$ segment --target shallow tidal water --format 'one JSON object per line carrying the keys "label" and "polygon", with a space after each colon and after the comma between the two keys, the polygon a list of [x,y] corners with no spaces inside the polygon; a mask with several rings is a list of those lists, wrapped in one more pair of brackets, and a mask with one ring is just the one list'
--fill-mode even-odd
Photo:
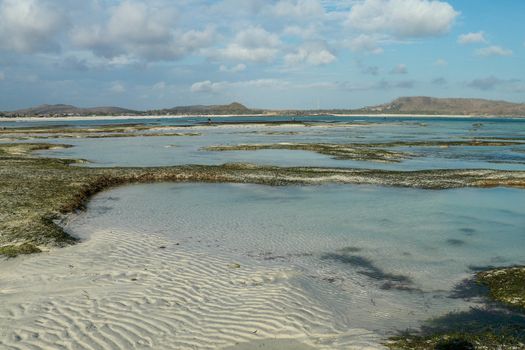
{"label": "shallow tidal water", "polygon": [[[144,137],[89,139],[50,139],[44,141],[71,144],[76,146],[68,149],[41,151],[40,155],[63,158],[84,159],[91,161],[85,166],[98,167],[123,166],[164,166],[188,164],[216,165],[231,162],[246,162],[265,165],[370,168],[398,170],[413,170],[451,168],[475,168],[525,170],[525,119],[504,119],[500,118],[468,119],[407,118],[396,120],[376,118],[329,120],[311,117],[298,119],[310,120],[311,124],[307,126],[295,125],[268,126],[253,124],[213,127],[202,125],[195,119],[186,120],[191,128],[180,128],[178,132],[199,132],[201,136]],[[341,160],[313,152],[293,150],[269,150],[212,152],[202,149],[209,146],[221,145],[291,143],[332,143],[336,144],[359,143],[383,143],[401,141],[467,141],[472,139],[489,140],[512,140],[516,145],[498,146],[405,147],[398,147],[391,149],[407,152],[410,157],[398,163],[382,163],[366,161]],[[183,121],[170,119],[158,122],[158,126],[179,126]],[[84,124],[72,125],[81,128]]]}
{"label": "shallow tidal water", "polygon": [[462,189],[438,191],[388,188],[371,186],[342,186],[338,185],[274,187],[230,184],[153,184],[126,186],[96,196],[86,212],[71,222],[66,228],[73,234],[87,239],[92,232],[104,230],[123,232],[122,240],[126,240],[126,232],[145,237],[151,234],[163,236],[174,246],[212,256],[225,256],[240,266],[281,268],[293,271],[286,279],[330,314],[327,324],[342,329],[367,329],[383,336],[400,330],[419,327],[426,320],[476,305],[476,301],[455,297],[455,287],[480,267],[491,265],[501,266],[525,263],[523,248],[525,244],[525,198],[522,191],[514,189]]}

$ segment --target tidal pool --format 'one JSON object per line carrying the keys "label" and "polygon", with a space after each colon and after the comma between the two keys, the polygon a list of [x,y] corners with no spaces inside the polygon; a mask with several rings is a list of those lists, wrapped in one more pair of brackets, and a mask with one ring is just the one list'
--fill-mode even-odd
{"label": "tidal pool", "polygon": [[[488,189],[462,189],[437,191],[361,186],[328,185],[305,187],[270,187],[255,185],[221,184],[163,184],[125,186],[96,196],[89,205],[88,210],[69,223],[66,228],[72,234],[88,240],[92,232],[109,231],[122,233],[121,240],[126,241],[127,233],[147,239],[148,235],[162,236],[179,249],[209,256],[225,256],[239,268],[276,268],[292,270],[285,280],[322,307],[330,316],[324,320],[328,326],[338,329],[365,329],[384,336],[409,328],[417,328],[426,320],[477,305],[478,299],[467,300],[457,297],[456,286],[480,267],[524,264],[523,247],[525,243],[525,196],[521,190],[500,188]],[[165,262],[176,266],[178,261]],[[309,305],[300,305],[307,311]],[[281,284],[278,279],[270,283]]]}

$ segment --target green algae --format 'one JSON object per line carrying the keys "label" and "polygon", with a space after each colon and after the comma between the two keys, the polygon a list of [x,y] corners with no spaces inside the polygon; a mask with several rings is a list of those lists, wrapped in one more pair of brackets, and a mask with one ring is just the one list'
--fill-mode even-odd
{"label": "green algae", "polygon": [[273,136],[271,135],[284,136],[289,136],[298,135],[302,134],[302,132],[296,131],[271,131],[255,130],[257,131],[253,131],[239,132],[239,134],[249,134],[262,135],[266,135]]}
{"label": "green algae", "polygon": [[8,245],[0,247],[0,255],[3,255],[9,258],[13,258],[19,255],[25,254],[29,254],[40,253],[41,251],[39,248],[34,245],[30,243],[22,243],[24,244],[16,245]]}
{"label": "green algae", "polygon": [[396,163],[415,156],[414,154],[402,151],[395,151],[389,150],[389,148],[402,147],[437,147],[444,148],[456,146],[481,147],[492,147],[513,146],[525,144],[525,143],[514,141],[490,140],[474,140],[464,141],[397,141],[381,143],[350,143],[344,144],[322,143],[289,143],[255,144],[223,145],[210,146],[202,149],[208,151],[251,151],[272,149],[277,150],[281,149],[310,151],[329,156],[339,160],[373,161],[374,162]]}
{"label": "green algae", "polygon": [[374,148],[364,145],[350,144],[352,145],[344,144],[312,143],[277,143],[275,144],[250,144],[230,145],[210,146],[203,149],[207,151],[248,151],[274,149],[299,150],[315,152],[321,154],[331,156],[335,159],[344,160],[375,161],[376,162],[398,162],[411,156],[407,153],[390,151],[382,149]]}
{"label": "green algae", "polygon": [[104,125],[93,127],[82,128],[49,126],[43,127],[38,126],[34,127],[10,128],[1,129],[0,134],[69,134],[104,133],[116,132],[120,133],[124,132],[145,131],[155,129],[155,130],[162,129],[172,129],[172,127],[161,127],[153,125],[133,124],[118,124],[116,125]]}
{"label": "green algae", "polygon": [[201,136],[201,133],[169,133],[126,133],[82,134],[54,134],[42,136],[43,135],[19,136],[12,136],[1,139],[7,141],[28,141],[35,140],[58,139],[77,139],[81,138],[86,139],[117,138],[147,137],[188,137]]}
{"label": "green algae", "polygon": [[65,139],[82,138],[108,138],[131,137],[158,137],[201,136],[200,132],[170,132],[168,131],[184,128],[184,126],[179,127],[133,124],[122,124],[120,125],[111,125],[83,128],[45,127],[5,128],[0,130],[0,136],[3,140],[14,141],[19,141],[40,140],[61,138]]}
{"label": "green algae", "polygon": [[525,349],[525,315],[495,306],[490,305],[484,308],[472,308],[467,311],[450,313],[435,319],[428,320],[419,331],[406,331],[389,338],[384,345],[393,350],[404,349],[417,350],[452,349],[456,350],[467,349],[485,349],[489,350],[496,349],[506,350]]}
{"label": "green algae", "polygon": [[134,134],[126,133],[120,134],[111,134],[93,135],[89,135],[84,138],[108,138],[129,137],[188,137],[201,136],[201,133],[132,133]]}
{"label": "green algae", "polygon": [[[504,350],[525,349],[525,267],[508,267],[506,268],[494,268],[476,273],[474,282],[480,286],[488,288],[489,298],[486,310],[472,309],[466,312],[449,314],[439,319],[429,321],[430,326],[425,326],[421,332],[409,332],[390,338],[385,345],[393,350],[402,349],[422,350],[427,349],[499,349]],[[512,307],[512,309],[503,308],[499,305]]]}
{"label": "green algae", "polygon": [[[374,143],[364,144],[364,146],[371,147],[389,147],[387,148],[396,147],[452,147],[457,146],[480,147],[499,147],[508,146],[525,145],[525,142],[516,140],[497,140],[471,139],[473,140],[455,141],[397,141],[381,143]],[[351,145],[357,145],[356,143]]]}
{"label": "green algae", "polygon": [[410,335],[393,337],[384,345],[393,350],[468,350],[473,349],[484,350],[511,350],[524,349],[525,347],[523,336],[518,333],[524,330],[515,330],[511,329],[504,333],[499,333],[488,331],[477,333],[472,333],[454,332],[442,334],[437,334],[429,336],[416,336]]}
{"label": "green algae", "polygon": [[489,292],[492,299],[510,306],[517,307],[525,310],[525,267],[512,267],[506,268],[492,269],[487,271],[479,272],[477,276],[478,281],[489,288]]}

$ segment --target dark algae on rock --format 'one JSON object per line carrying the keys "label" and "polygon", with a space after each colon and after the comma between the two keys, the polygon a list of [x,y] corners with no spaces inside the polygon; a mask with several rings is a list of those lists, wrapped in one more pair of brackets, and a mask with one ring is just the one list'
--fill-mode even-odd
{"label": "dark algae on rock", "polygon": [[489,288],[490,294],[493,299],[497,301],[511,306],[520,308],[525,312],[525,267],[511,267],[509,268],[499,268],[477,273],[477,277],[478,281]]}
{"label": "dark algae on rock", "polygon": [[411,349],[415,350],[432,349],[497,349],[506,350],[525,349],[525,267],[508,267],[504,268],[495,268],[477,273],[473,282],[477,283],[480,287],[486,287],[490,298],[484,308],[473,308],[469,311],[451,313],[440,318],[428,320],[419,332],[406,332],[392,338],[385,345],[392,349]]}

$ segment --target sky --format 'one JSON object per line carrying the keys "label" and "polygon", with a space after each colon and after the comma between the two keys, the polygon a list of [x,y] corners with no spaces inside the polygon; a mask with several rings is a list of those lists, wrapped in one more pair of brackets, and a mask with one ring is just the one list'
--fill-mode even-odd
{"label": "sky", "polygon": [[12,110],[36,105],[62,103],[80,106],[118,106],[137,109],[150,109],[199,104],[222,104],[237,101],[250,107],[275,109],[354,108],[384,103],[401,96],[470,97],[525,102],[525,1],[517,0],[226,0],[0,0],[0,110]]}

